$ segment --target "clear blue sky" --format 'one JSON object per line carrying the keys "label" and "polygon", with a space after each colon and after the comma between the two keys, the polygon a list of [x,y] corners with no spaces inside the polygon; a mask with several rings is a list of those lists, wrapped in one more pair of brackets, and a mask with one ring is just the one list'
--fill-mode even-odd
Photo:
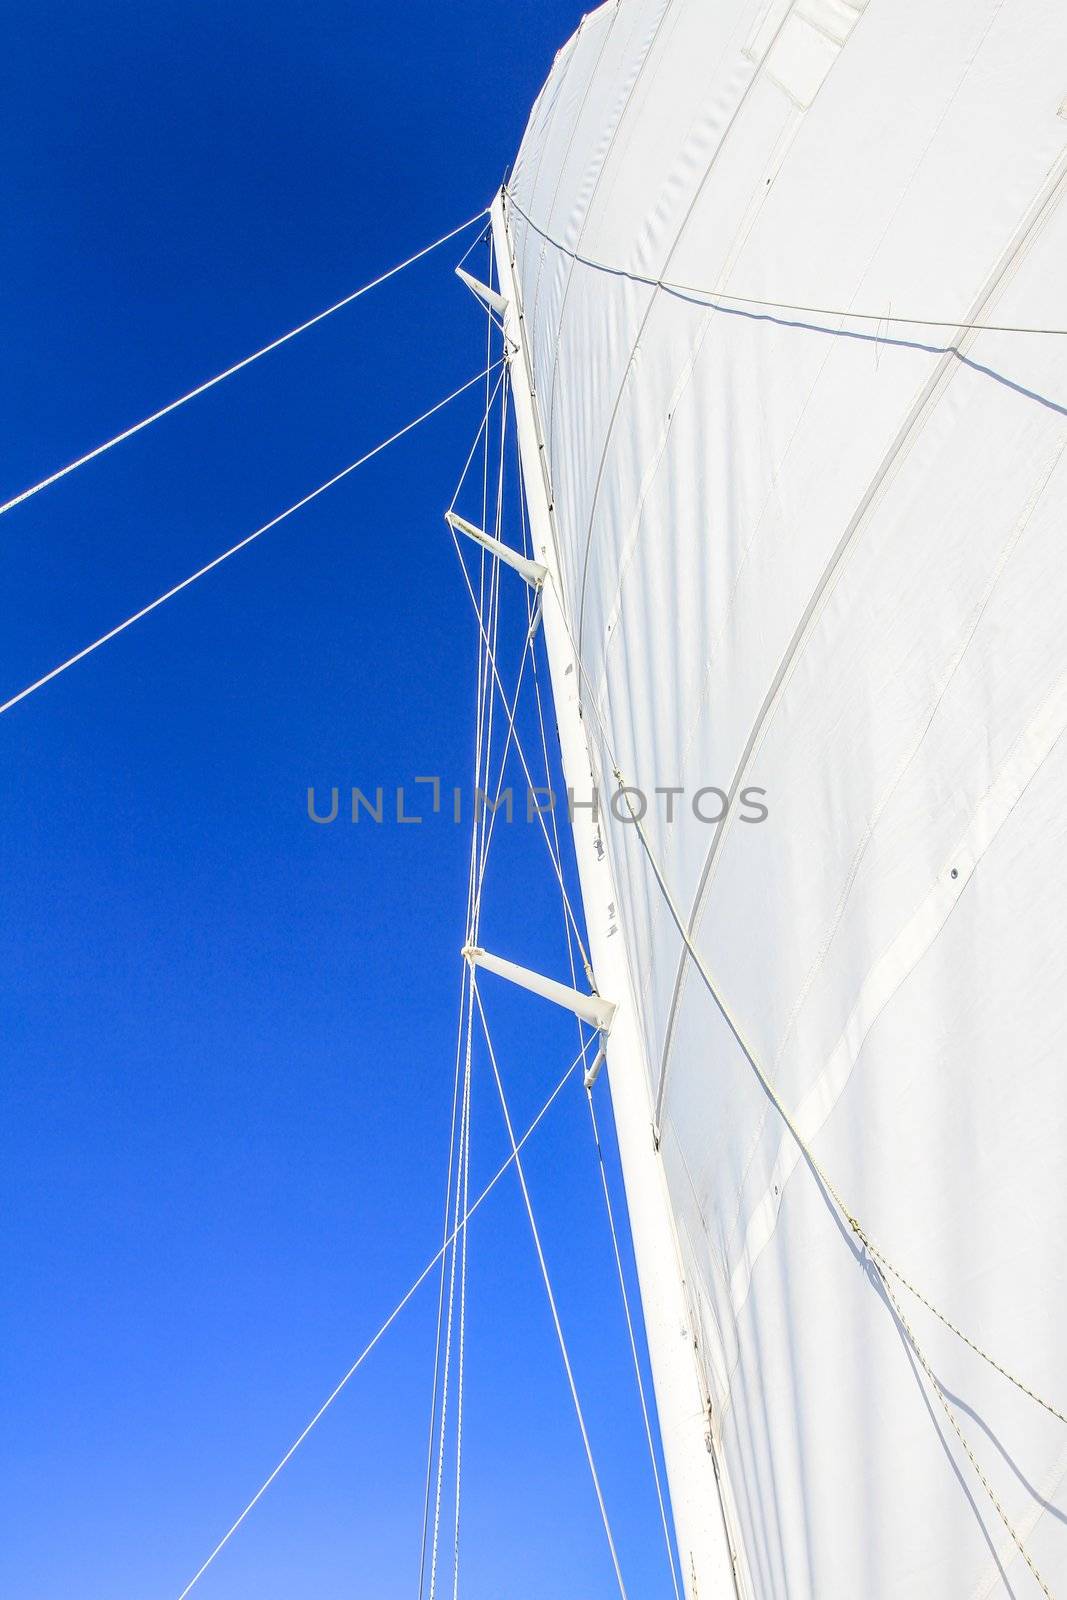
{"label": "clear blue sky", "polygon": [[[391,784],[425,771],[467,781],[472,739],[473,625],[441,518],[479,414],[472,396],[0,721],[3,884],[0,953],[4,997],[0,1201],[4,1330],[0,1346],[0,1592],[19,1600],[165,1600],[174,1597],[436,1246],[442,1202],[467,836],[450,826],[314,828],[305,817],[306,786]],[[530,103],[580,10],[560,0],[525,6],[195,3],[33,5],[12,0],[5,12],[1,499],[352,289],[487,202],[517,146]],[[450,275],[456,246],[0,521],[0,699],[17,689],[277,512],[478,369],[484,332],[476,308]],[[515,1181],[503,1183],[472,1226],[465,1464],[464,1595],[476,1600],[612,1595],[614,1586]],[[435,1303],[426,1287],[201,1583],[204,1600],[414,1596]],[[529,1148],[530,1177],[633,1597],[667,1595],[668,1580],[582,1095],[576,1082]],[[558,901],[536,836],[505,828],[489,876],[486,943],[564,975]],[[487,990],[517,1123],[525,1124],[572,1053],[572,1028],[541,1005]],[[482,1062],[474,1089],[474,1183],[502,1159],[505,1135]]]}

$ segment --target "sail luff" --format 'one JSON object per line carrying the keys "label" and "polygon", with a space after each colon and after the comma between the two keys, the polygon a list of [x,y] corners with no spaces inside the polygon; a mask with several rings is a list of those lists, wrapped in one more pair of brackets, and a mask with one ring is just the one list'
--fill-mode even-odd
{"label": "sail luff", "polygon": [[[1062,552],[1067,466],[1062,264],[1067,252],[1067,7],[1030,1],[612,0],[588,14],[527,124],[506,199],[513,257],[555,511],[555,556],[580,665],[589,743],[638,808],[601,814],[648,1084],[704,1389],[712,1397],[724,1500],[745,1600],[885,1600],[1064,1592],[1067,1453],[1059,1394],[1067,1329],[1064,1034],[1066,1027],[1067,566]],[[897,1306],[866,1241],[897,1263],[910,1286]]]}
{"label": "sail luff", "polygon": [[[693,1320],[688,1305],[662,1163],[654,1141],[648,1069],[637,1019],[629,963],[616,909],[619,904],[610,862],[591,805],[573,807],[573,832],[592,961],[599,990],[618,1002],[607,1050],[607,1067],[673,1513],[687,1596],[694,1600],[734,1600],[737,1590],[713,1455],[713,1429],[695,1358]],[[534,554],[547,568],[544,628],[565,780],[578,801],[590,800],[596,789],[595,769],[580,708],[579,671],[562,602],[561,574],[540,421],[522,324],[520,295],[502,193],[491,209],[493,243],[499,280],[509,300],[503,324],[512,355],[512,389]]]}

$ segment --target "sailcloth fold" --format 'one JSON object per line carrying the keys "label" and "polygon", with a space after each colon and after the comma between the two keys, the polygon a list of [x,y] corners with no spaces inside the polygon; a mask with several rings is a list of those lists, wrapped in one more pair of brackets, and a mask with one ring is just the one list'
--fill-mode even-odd
{"label": "sailcloth fold", "polygon": [[[616,767],[647,801],[640,835],[622,807],[602,812],[648,1087],[742,1595],[751,1600],[967,1600],[1041,1592],[1011,1530],[1052,1593],[1067,1591],[1067,1430],[894,1281],[903,1311],[971,1447],[962,1446],[867,1256],[752,1068],[754,1056],[803,1138],[871,1239],[932,1305],[1038,1394],[1067,1406],[1067,925],[1067,337],[1016,330],[1067,326],[1067,8],[1036,0],[624,0],[596,9],[560,53],[533,111],[504,201],[558,537],[559,597],[579,660],[584,728],[605,798]],[[740,1044],[680,936],[650,854],[744,1043]],[[719,1600],[682,1549],[689,1595]]]}

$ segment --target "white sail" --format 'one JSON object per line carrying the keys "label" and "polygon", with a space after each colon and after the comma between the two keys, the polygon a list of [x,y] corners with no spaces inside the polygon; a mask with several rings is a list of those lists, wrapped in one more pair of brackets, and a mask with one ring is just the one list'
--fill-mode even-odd
{"label": "white sail", "polygon": [[[889,1600],[1063,1593],[1067,1585],[1067,1426],[1040,1401],[1066,1406],[1067,929],[1067,559],[1067,207],[1067,8],[1038,0],[622,0],[594,11],[560,54],[532,115],[494,230],[512,339],[527,489],[550,575],[544,613],[566,759],[591,762],[600,785],[602,826],[577,829],[593,945],[622,952],[620,1009],[608,1050],[669,1469],[689,1596]],[[588,901],[597,846],[604,848],[612,912]],[[643,821],[607,811],[618,770]],[[656,1275],[687,1331],[647,1300]]]}

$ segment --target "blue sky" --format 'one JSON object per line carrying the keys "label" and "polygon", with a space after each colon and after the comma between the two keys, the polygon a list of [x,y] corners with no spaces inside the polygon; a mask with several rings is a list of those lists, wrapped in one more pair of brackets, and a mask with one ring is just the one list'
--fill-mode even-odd
{"label": "blue sky", "polygon": [[[189,1577],[437,1245],[443,1192],[467,849],[465,829],[308,823],[306,787],[394,785],[429,771],[463,784],[471,771],[475,633],[442,517],[480,413],[472,395],[1,720],[4,1046],[0,1200],[3,1295],[0,1591],[16,1600],[169,1600]],[[34,6],[15,0],[5,10],[2,457],[3,499],[344,294],[486,203],[513,153],[544,73],[580,15],[577,6],[183,4]],[[457,244],[6,517],[0,525],[0,699],[15,691],[286,506],[478,370],[485,335],[476,307],[450,274]],[[464,1595],[482,1600],[616,1592],[515,1181],[507,1181],[472,1223],[464,1453]],[[436,1297],[426,1286],[198,1587],[205,1600],[414,1596]],[[669,1583],[585,1110],[576,1082],[529,1147],[528,1170],[632,1596],[668,1594]],[[563,976],[559,904],[538,837],[520,826],[500,830],[488,878],[485,943]],[[517,1125],[525,1125],[574,1051],[571,1025],[534,1000],[485,989]],[[506,1145],[482,1060],[474,1084],[472,1184],[494,1170]]]}

